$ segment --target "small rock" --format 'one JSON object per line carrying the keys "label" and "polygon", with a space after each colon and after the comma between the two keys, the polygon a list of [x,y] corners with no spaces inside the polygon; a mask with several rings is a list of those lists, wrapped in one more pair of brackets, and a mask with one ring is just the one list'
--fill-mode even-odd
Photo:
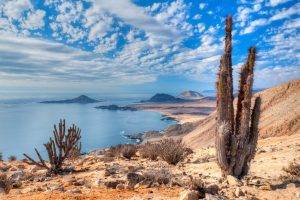
{"label": "small rock", "polygon": [[269,190],[272,190],[272,187],[270,183],[267,182],[265,183],[259,187],[259,189],[271,191]]}
{"label": "small rock", "polygon": [[234,177],[230,175],[228,175],[227,178],[227,183],[232,186],[238,186],[242,185],[241,181]]}
{"label": "small rock", "polygon": [[121,184],[121,183],[117,185],[116,188],[117,189],[121,189],[119,190],[125,189],[125,188],[124,184]]}
{"label": "small rock", "polygon": [[238,187],[237,189],[236,187],[235,193],[236,198],[237,197],[244,196],[244,194],[242,190]]}
{"label": "small rock", "polygon": [[207,186],[205,189],[205,193],[213,194],[217,194],[219,190],[219,186],[215,184],[214,184]]}
{"label": "small rock", "polygon": [[206,193],[205,196],[205,200],[224,200],[227,199],[218,195],[214,195]]}
{"label": "small rock", "polygon": [[70,193],[79,194],[83,193],[82,192],[79,188],[74,188],[76,189],[69,190]]}
{"label": "small rock", "polygon": [[83,179],[76,179],[74,183],[73,181],[73,185],[76,186],[83,186],[85,184],[85,180]]}
{"label": "small rock", "polygon": [[296,187],[295,183],[291,183],[287,184],[286,188],[296,188]]}
{"label": "small rock", "polygon": [[118,181],[107,181],[109,182],[105,182],[104,184],[107,188],[116,189],[116,188],[119,183]]}
{"label": "small rock", "polygon": [[199,199],[199,195],[197,191],[189,190],[184,190],[186,191],[182,191],[180,194],[179,200],[197,200]]}

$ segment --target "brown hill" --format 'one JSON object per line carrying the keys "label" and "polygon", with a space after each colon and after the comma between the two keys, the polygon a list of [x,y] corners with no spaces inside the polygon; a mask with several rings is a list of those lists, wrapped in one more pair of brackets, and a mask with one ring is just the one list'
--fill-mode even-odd
{"label": "brown hill", "polygon": [[[260,121],[259,128],[259,137],[262,138],[287,135],[298,134],[300,133],[300,80],[294,80],[287,83],[271,88],[265,90],[255,94],[254,97],[260,95],[262,100]],[[198,128],[183,137],[183,141],[187,144],[193,148],[197,148],[205,146],[209,146],[214,144],[214,139],[215,123],[216,113],[214,112],[206,118],[200,121]]]}

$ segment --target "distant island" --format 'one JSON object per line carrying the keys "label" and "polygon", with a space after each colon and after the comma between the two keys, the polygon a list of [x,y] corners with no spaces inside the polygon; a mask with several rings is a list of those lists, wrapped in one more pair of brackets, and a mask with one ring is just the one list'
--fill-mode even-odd
{"label": "distant island", "polygon": [[178,103],[187,101],[186,99],[178,98],[168,94],[162,93],[157,93],[148,100],[142,100],[141,103],[149,103],[147,102],[152,103]]}
{"label": "distant island", "polygon": [[205,96],[200,93],[195,91],[187,90],[189,91],[186,91],[182,92],[179,96],[179,98],[193,100],[200,99],[204,97]]}
{"label": "distant island", "polygon": [[73,104],[71,103],[85,104],[101,102],[100,100],[93,99],[85,95],[81,95],[77,97],[72,99],[61,100],[45,101],[40,102],[40,103],[51,104]]}
{"label": "distant island", "polygon": [[94,108],[99,109],[111,110],[115,111],[119,110],[122,111],[137,111],[138,109],[134,107],[128,106],[124,106],[112,105],[109,105],[105,106],[98,106]]}

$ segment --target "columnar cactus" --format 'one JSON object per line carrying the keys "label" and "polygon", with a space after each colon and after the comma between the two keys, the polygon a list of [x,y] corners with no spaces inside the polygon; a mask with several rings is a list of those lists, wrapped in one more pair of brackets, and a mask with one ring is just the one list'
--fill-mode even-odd
{"label": "columnar cactus", "polygon": [[231,33],[232,29],[232,19],[230,15],[226,19],[225,51],[220,61],[220,66],[216,83],[217,95],[217,118],[216,143],[217,160],[224,176],[228,175],[232,175],[239,178],[247,174],[249,168],[249,164],[255,153],[258,135],[258,123],[260,111],[260,99],[258,96],[255,100],[254,106],[251,113],[251,103],[253,79],[253,71],[256,55],[255,47],[250,48],[247,60],[241,69],[240,76],[239,89],[236,112],[235,117],[234,118],[232,71],[232,62],[231,58],[232,44],[232,37]]}
{"label": "columnar cactus", "polygon": [[37,149],[35,147],[35,151],[40,161],[36,161],[30,157],[26,154],[22,154],[29,160],[28,163],[33,164],[43,168],[47,169],[49,173],[57,174],[66,171],[62,167],[64,160],[70,157],[73,153],[81,151],[81,144],[79,141],[81,138],[81,131],[78,127],[73,124],[66,132],[65,120],[60,120],[58,127],[54,124],[54,132],[53,130],[54,139],[50,138],[48,142],[44,145],[47,151],[50,166],[47,165],[45,161],[42,157]]}

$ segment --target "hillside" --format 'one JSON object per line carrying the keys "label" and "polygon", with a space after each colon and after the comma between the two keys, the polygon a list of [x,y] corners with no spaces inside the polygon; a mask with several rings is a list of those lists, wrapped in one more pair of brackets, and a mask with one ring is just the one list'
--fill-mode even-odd
{"label": "hillside", "polygon": [[[272,88],[270,88],[255,94],[253,99],[259,95],[262,100],[260,121],[259,128],[259,138],[266,138],[270,137],[277,136],[291,135],[300,133],[300,80],[295,80]],[[214,112],[206,118],[200,121],[198,126],[195,130],[183,137],[183,141],[187,144],[193,148],[197,148],[205,146],[209,146],[214,144],[214,134],[216,113]]]}
{"label": "hillside", "polygon": [[190,91],[185,91],[180,94],[179,97],[180,98],[185,99],[189,99],[191,100],[196,99],[200,99],[204,97],[201,93],[194,91],[192,91],[188,90]]}

